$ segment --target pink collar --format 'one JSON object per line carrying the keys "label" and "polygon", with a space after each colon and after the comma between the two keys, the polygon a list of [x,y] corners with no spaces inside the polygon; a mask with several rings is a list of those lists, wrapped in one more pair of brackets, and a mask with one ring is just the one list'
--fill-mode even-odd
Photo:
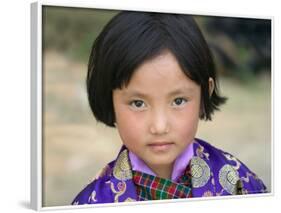
{"label": "pink collar", "polygon": [[[190,160],[193,156],[194,155],[193,150],[193,141],[177,158],[175,161],[173,168],[172,177],[172,181],[176,181],[186,168]],[[132,170],[134,170],[146,173],[155,176],[155,174],[145,163],[145,162],[136,155],[130,151],[129,152],[129,157],[131,162],[132,168]]]}

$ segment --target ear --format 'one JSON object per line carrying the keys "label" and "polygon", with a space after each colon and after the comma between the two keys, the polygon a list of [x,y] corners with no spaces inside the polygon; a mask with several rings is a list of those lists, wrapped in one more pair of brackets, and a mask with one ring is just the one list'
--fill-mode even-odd
{"label": "ear", "polygon": [[209,85],[209,97],[211,97],[213,93],[215,85],[214,86],[214,82],[213,78],[209,77],[208,83]]}

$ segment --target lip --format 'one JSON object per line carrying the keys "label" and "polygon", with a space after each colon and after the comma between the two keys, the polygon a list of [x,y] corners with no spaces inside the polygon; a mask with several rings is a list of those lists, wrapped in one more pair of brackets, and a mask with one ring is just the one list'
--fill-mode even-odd
{"label": "lip", "polygon": [[148,147],[152,149],[153,151],[158,152],[162,152],[167,151],[175,144],[172,142],[168,142],[162,141],[160,142],[153,142],[149,144],[148,143]]}

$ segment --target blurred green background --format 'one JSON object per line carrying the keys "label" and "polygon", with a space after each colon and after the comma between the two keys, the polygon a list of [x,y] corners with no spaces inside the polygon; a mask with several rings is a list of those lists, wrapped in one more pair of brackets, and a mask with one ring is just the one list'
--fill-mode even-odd
{"label": "blurred green background", "polygon": [[[115,158],[121,145],[121,141],[116,130],[96,122],[90,110],[87,100],[85,80],[87,72],[87,64],[90,51],[93,42],[106,23],[120,11],[44,6],[43,11],[43,206],[58,206],[69,205],[77,194],[94,176],[107,163]],[[233,18],[202,16],[194,16],[202,30],[214,54],[220,80],[220,88],[223,95],[229,98],[227,104],[221,107],[221,111],[216,113],[212,122],[200,121],[199,130],[197,136],[208,141],[216,146],[233,154],[248,165],[254,172],[262,178],[267,187],[271,190],[271,65],[271,20]]]}

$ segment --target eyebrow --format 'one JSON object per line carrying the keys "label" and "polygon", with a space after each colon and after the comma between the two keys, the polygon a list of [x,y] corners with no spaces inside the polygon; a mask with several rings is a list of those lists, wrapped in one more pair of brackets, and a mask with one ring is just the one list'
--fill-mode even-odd
{"label": "eyebrow", "polygon": [[172,91],[169,93],[167,94],[170,96],[174,96],[179,94],[183,94],[187,93],[190,94],[194,92],[194,89],[189,87],[186,87],[182,88],[176,89]]}
{"label": "eyebrow", "polygon": [[[192,94],[194,91],[194,89],[189,87],[184,87],[182,88],[178,88],[173,90],[168,93],[168,97],[170,97],[180,94],[187,94],[185,93]],[[129,91],[125,91],[125,95],[129,96],[133,96],[146,98],[149,97],[149,93],[144,93],[138,90],[133,90]]]}

